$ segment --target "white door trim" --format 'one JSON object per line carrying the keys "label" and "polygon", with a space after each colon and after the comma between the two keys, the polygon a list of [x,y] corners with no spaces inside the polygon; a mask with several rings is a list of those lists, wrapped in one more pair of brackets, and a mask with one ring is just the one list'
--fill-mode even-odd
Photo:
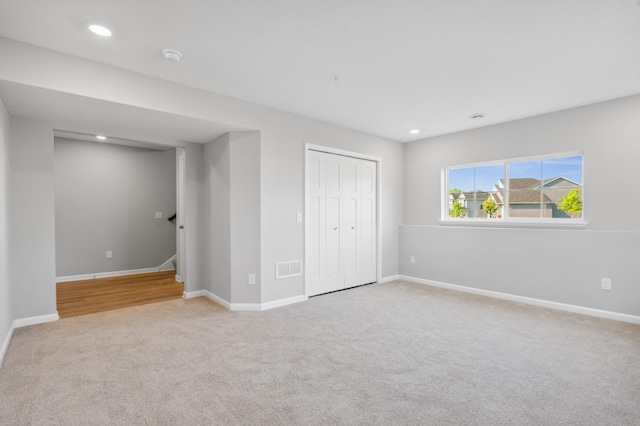
{"label": "white door trim", "polygon": [[307,184],[309,180],[307,162],[308,164],[309,151],[316,151],[339,155],[377,162],[376,183],[376,190],[377,194],[376,207],[376,281],[380,283],[381,277],[381,259],[382,255],[381,250],[381,239],[382,235],[381,228],[382,219],[381,206],[381,202],[383,195],[381,189],[382,163],[382,159],[376,156],[329,147],[315,144],[305,143],[304,168],[304,207],[305,211],[304,216],[305,220],[304,225],[304,246],[305,272],[304,277],[305,297],[309,298],[309,289],[307,283],[309,280],[308,274],[309,268],[305,266],[309,263],[308,255],[309,251],[308,242],[309,224],[308,215],[309,211],[308,206],[308,197]]}
{"label": "white door trim", "polygon": [[186,233],[183,227],[185,223],[185,205],[186,173],[186,150],[182,147],[176,147],[177,180],[176,197],[177,195],[176,222],[176,238],[177,242],[176,247],[177,251],[176,274],[175,281],[184,282],[186,277]]}

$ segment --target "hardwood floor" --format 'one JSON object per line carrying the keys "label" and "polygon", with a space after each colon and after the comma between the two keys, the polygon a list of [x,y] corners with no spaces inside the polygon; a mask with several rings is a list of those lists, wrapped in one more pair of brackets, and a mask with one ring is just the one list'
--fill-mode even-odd
{"label": "hardwood floor", "polygon": [[183,283],[174,281],[175,271],[163,271],[161,272],[131,275],[60,283],[57,284],[57,309],[60,317],[65,318],[92,313],[105,311],[181,298],[183,293]]}

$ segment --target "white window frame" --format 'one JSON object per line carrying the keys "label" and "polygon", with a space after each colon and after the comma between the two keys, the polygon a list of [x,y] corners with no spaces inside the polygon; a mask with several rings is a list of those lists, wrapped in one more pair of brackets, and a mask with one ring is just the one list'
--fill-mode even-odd
{"label": "white window frame", "polygon": [[[571,229],[584,229],[587,225],[585,218],[585,178],[584,174],[585,162],[584,154],[579,151],[573,151],[507,159],[450,166],[441,169],[441,217],[439,223],[443,226],[496,228]],[[582,189],[583,211],[580,219],[548,218],[511,218],[507,217],[491,219],[477,218],[449,218],[449,170],[487,166],[503,165],[504,169],[505,191],[505,206],[509,205],[507,186],[509,179],[508,171],[510,163],[547,160],[574,156],[582,156]],[[508,208],[504,212],[508,214]]]}

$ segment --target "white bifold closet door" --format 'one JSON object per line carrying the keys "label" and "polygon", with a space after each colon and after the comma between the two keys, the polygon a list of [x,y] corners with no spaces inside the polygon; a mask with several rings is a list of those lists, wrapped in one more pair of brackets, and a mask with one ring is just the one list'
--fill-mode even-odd
{"label": "white bifold closet door", "polygon": [[307,266],[307,294],[311,296],[369,283],[376,281],[376,252],[377,242],[376,219],[376,184],[377,162],[316,151],[309,151],[307,159]]}

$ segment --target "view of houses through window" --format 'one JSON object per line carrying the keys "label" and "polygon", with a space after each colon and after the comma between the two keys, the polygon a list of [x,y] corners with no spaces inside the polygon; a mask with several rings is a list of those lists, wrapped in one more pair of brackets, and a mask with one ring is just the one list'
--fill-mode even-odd
{"label": "view of houses through window", "polygon": [[501,219],[505,218],[522,219],[582,219],[583,175],[582,155],[571,156],[558,156],[523,160],[505,161],[470,167],[451,167],[446,170],[448,192],[444,194],[447,200],[449,218],[482,219]]}

